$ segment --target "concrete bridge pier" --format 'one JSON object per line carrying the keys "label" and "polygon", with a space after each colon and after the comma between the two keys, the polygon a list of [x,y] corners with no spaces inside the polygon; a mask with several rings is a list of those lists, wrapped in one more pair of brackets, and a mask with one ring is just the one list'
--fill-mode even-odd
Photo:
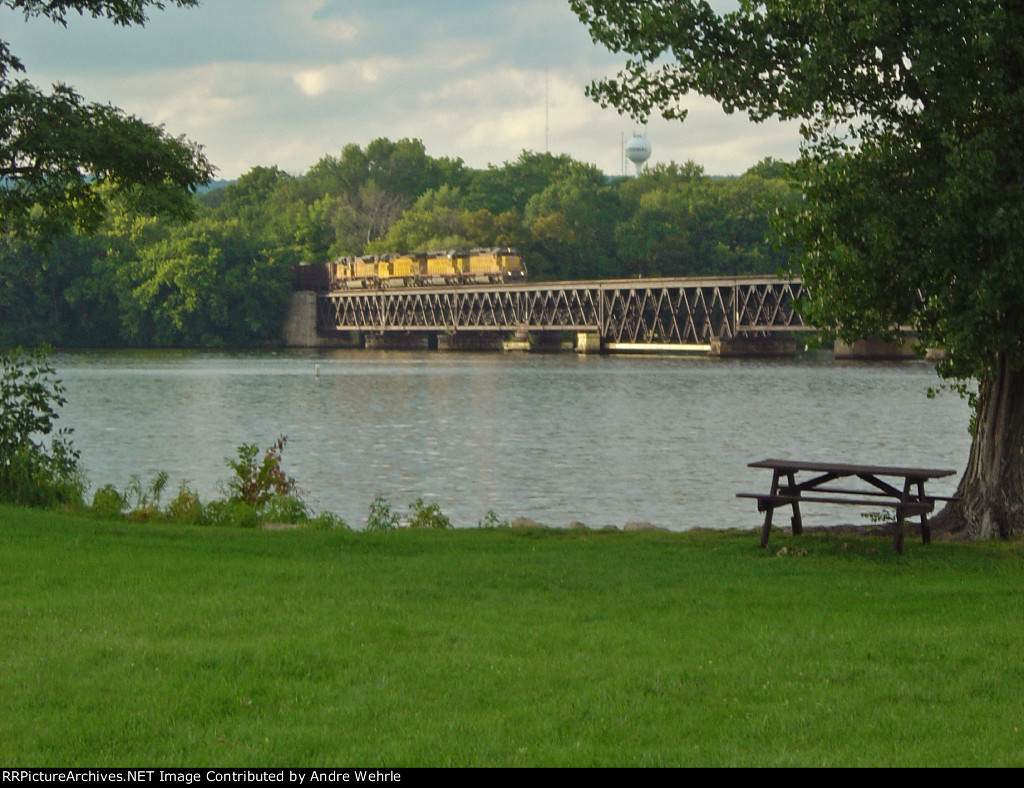
{"label": "concrete bridge pier", "polygon": [[741,336],[730,339],[723,338],[711,340],[711,355],[722,357],[794,357],[803,348],[803,344],[789,336],[770,335],[766,336]]}
{"label": "concrete bridge pier", "polygon": [[322,332],[317,331],[317,293],[310,291],[294,291],[291,297],[282,332],[283,342],[286,347],[299,348],[363,348],[363,332],[345,330]]}
{"label": "concrete bridge pier", "polygon": [[506,351],[514,351],[529,352],[531,349],[530,337],[528,329],[525,325],[520,325],[516,327],[513,337],[503,340],[503,349]]}
{"label": "concrete bridge pier", "polygon": [[600,334],[596,332],[577,332],[575,348],[576,352],[581,354],[596,353],[600,353],[602,349],[602,343]]}

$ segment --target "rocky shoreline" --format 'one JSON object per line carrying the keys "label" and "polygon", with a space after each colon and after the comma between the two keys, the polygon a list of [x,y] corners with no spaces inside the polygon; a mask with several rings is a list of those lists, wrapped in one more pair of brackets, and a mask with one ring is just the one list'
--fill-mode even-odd
{"label": "rocky shoreline", "polygon": [[[824,526],[803,526],[803,533],[823,533],[853,535],[866,535],[892,538],[895,527],[895,522],[879,522],[866,524],[846,523]],[[569,530],[622,531],[628,532],[645,531],[654,531],[671,532],[672,529],[643,521],[630,521],[624,526],[608,525],[593,527],[576,520],[569,522]],[[557,528],[525,517],[517,517],[510,521],[509,525],[514,528]],[[904,525],[905,538],[921,538],[921,524],[915,521],[906,521]],[[947,541],[956,539],[956,535],[932,527],[931,537],[933,541]],[[792,535],[792,529],[788,526],[774,526],[773,531]],[[752,527],[747,529],[725,529],[732,530],[758,531],[760,529]],[[704,529],[699,527],[685,530],[713,530],[720,531],[724,529]]]}
{"label": "rocky shoreline", "polygon": [[[629,521],[622,529],[615,525],[608,525],[592,528],[585,523],[574,520],[569,523],[569,530],[636,531],[670,531],[671,529],[644,521]],[[526,517],[517,517],[509,522],[510,527],[517,528],[548,528],[552,527]]]}

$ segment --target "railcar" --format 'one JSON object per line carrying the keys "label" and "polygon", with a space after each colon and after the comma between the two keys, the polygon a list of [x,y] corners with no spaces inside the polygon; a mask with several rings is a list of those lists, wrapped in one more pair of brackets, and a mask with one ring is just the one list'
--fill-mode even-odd
{"label": "railcar", "polygon": [[342,257],[326,265],[331,289],[354,289],[509,282],[525,279],[526,269],[519,252],[509,246],[471,249],[375,255],[358,257]]}

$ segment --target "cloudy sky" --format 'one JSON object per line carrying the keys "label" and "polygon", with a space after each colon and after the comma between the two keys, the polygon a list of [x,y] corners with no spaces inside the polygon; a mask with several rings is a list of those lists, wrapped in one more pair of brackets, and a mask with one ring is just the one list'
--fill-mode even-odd
{"label": "cloudy sky", "polygon": [[[0,35],[27,66],[28,77],[42,88],[60,80],[73,86],[89,100],[114,103],[129,112],[202,144],[223,178],[235,178],[257,165],[275,165],[299,175],[326,154],[338,154],[346,143],[366,144],[377,137],[422,139],[430,156],[460,158],[473,168],[515,160],[523,150],[566,153],[613,175],[623,173],[622,144],[640,127],[613,110],[600,108],[583,94],[590,81],[616,73],[624,59],[594,45],[565,0],[205,0],[198,9],[154,11],[146,28],[119,29],[104,21],[71,17],[67,29],[0,9]],[[685,124],[653,118],[645,130],[653,149],[651,163],[694,160],[712,174],[737,174],[767,156],[791,160],[797,156],[798,134],[795,125],[749,123],[742,115],[727,116],[714,104],[694,96]]]}

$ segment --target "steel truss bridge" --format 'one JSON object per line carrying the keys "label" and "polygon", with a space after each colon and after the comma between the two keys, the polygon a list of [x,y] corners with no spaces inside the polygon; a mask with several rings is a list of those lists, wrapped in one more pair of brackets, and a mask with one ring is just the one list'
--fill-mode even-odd
{"label": "steel truss bridge", "polygon": [[317,331],[322,334],[336,331],[457,333],[462,332],[589,332],[599,334],[606,346],[655,346],[706,349],[713,340],[727,340],[809,330],[793,307],[803,294],[802,282],[768,277],[609,280],[503,285],[344,290],[321,294],[317,298]]}

